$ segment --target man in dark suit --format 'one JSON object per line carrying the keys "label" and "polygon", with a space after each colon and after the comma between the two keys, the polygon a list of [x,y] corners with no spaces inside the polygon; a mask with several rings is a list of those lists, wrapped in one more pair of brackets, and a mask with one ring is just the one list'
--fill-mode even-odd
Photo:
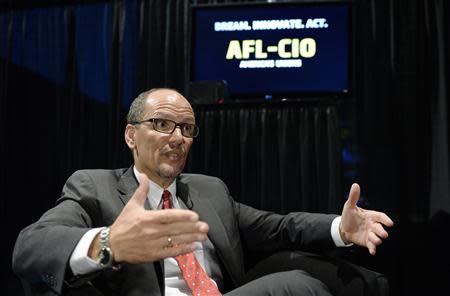
{"label": "man in dark suit", "polygon": [[[13,259],[13,268],[23,281],[27,291],[37,295],[217,295],[224,292],[228,295],[331,295],[327,286],[304,271],[295,270],[271,274],[245,284],[244,251],[270,254],[283,250],[297,249],[315,252],[351,244],[367,247],[371,254],[375,254],[376,248],[388,235],[382,225],[393,226],[393,221],[383,213],[358,208],[359,188],[357,184],[353,185],[341,216],[321,214],[297,213],[282,215],[257,210],[234,201],[230,196],[227,187],[220,179],[203,175],[181,174],[191,145],[198,132],[192,107],[180,93],[171,89],[153,89],[138,96],[131,105],[125,130],[125,140],[133,155],[134,165],[128,169],[108,170],[84,170],[75,172],[67,181],[55,207],[46,212],[37,222],[22,230],[16,243]],[[197,266],[194,271],[185,269],[187,263]]]}

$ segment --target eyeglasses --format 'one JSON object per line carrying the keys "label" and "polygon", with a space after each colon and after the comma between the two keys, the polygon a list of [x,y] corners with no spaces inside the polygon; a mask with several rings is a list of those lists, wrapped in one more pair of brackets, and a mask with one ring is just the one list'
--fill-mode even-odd
{"label": "eyeglasses", "polygon": [[199,132],[199,128],[195,124],[185,123],[177,123],[171,120],[158,118],[152,118],[144,120],[129,123],[135,125],[147,122],[151,122],[153,125],[153,129],[159,132],[167,134],[172,134],[178,125],[180,127],[181,133],[184,136],[190,138],[196,138]]}

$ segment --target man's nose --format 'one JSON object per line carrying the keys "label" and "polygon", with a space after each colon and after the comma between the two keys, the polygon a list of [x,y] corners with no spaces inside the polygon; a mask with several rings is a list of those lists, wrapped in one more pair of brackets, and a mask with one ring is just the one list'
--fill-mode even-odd
{"label": "man's nose", "polygon": [[174,142],[178,143],[182,143],[184,140],[184,136],[182,135],[181,128],[180,126],[176,126],[176,127],[172,134],[171,138]]}

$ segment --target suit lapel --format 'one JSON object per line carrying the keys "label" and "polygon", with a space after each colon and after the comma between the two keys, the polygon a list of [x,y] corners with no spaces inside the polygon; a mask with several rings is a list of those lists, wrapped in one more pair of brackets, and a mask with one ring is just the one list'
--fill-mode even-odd
{"label": "suit lapel", "polygon": [[189,187],[184,183],[179,180],[177,182],[177,194],[189,208],[198,213],[201,220],[207,223],[210,227],[208,234],[208,237],[212,243],[218,255],[228,271],[231,275],[234,266],[230,265],[231,260],[227,260],[234,255],[230,253],[231,247],[230,239],[221,219],[213,206],[207,198],[201,198],[201,197],[197,190]]}
{"label": "suit lapel", "polygon": [[[128,202],[131,198],[136,190],[139,184],[136,178],[133,170],[133,166],[131,166],[131,167],[127,169],[123,175],[121,176],[117,185],[117,189],[120,193],[119,197],[122,201],[124,205],[128,203]],[[151,208],[150,204],[147,198],[143,207],[147,210],[151,210]]]}

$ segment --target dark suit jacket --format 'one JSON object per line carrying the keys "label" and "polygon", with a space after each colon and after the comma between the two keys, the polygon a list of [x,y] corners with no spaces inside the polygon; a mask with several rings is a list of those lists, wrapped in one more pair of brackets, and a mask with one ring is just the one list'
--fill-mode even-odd
{"label": "dark suit jacket", "polygon": [[[71,273],[69,265],[70,256],[81,237],[91,228],[111,225],[115,220],[138,186],[132,168],[113,170],[84,170],[75,172],[66,183],[55,207],[46,212],[38,221],[21,231],[15,246],[13,258],[13,269],[21,278],[25,286],[35,295],[54,295],[58,293],[75,295],[164,295],[163,261],[140,264],[124,264],[119,271],[105,270],[80,277],[74,277]],[[177,195],[210,226],[209,237],[214,246],[218,256],[224,277],[223,293],[241,284],[245,274],[244,262],[245,252],[268,254],[281,250],[294,249],[314,251],[330,248],[334,246],[330,233],[331,222],[337,216],[333,215],[302,213],[294,213],[282,215],[258,210],[234,201],[230,195],[226,186],[220,179],[204,175],[182,174],[177,180]],[[150,210],[148,202],[145,207]]]}

